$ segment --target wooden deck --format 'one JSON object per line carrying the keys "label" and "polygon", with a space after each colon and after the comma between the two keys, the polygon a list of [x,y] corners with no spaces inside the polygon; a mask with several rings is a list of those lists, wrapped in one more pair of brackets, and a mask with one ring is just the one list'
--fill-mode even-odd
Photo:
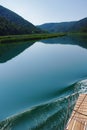
{"label": "wooden deck", "polygon": [[78,99],[75,106],[70,119],[65,130],[87,130],[87,94],[81,94]]}

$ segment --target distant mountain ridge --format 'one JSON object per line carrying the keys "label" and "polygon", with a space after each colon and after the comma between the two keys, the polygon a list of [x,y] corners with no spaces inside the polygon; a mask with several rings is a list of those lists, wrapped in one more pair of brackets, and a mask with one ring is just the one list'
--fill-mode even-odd
{"label": "distant mountain ridge", "polygon": [[38,27],[44,30],[52,33],[63,32],[87,32],[87,17],[78,21],[67,22],[55,23],[47,23],[40,25],[38,25]]}
{"label": "distant mountain ridge", "polygon": [[20,34],[27,34],[31,33],[30,34],[35,33],[39,33],[42,31],[40,29],[35,26],[31,23],[26,20],[17,14],[10,10],[0,5],[0,35],[5,35]]}
{"label": "distant mountain ridge", "polygon": [[83,18],[85,19],[82,19],[78,21],[73,25],[75,26],[72,26],[72,30],[74,31],[78,31],[87,32],[87,18]]}
{"label": "distant mountain ridge", "polygon": [[[26,20],[17,14],[10,10],[0,5],[0,36],[5,35],[10,35],[25,34],[41,33],[44,33],[42,32],[46,31],[52,33],[68,32],[87,32],[87,17],[78,21],[67,22],[55,23],[48,23],[37,26],[37,27],[35,26],[31,23]],[[42,31],[43,29],[44,31]]]}

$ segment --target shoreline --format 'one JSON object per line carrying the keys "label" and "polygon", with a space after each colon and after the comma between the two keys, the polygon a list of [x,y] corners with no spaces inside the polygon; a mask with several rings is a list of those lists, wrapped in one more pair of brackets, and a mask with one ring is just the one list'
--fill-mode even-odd
{"label": "shoreline", "polygon": [[45,39],[57,37],[61,37],[66,35],[66,33],[59,33],[55,34],[35,34],[21,35],[12,35],[4,36],[0,36],[0,43],[4,43],[15,42],[22,41],[35,40]]}

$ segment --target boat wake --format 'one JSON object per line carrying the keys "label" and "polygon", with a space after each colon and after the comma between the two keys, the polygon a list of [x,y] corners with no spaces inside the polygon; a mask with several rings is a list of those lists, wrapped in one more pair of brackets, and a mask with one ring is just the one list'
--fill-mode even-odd
{"label": "boat wake", "polygon": [[36,106],[30,109],[18,114],[11,117],[9,117],[5,120],[0,122],[0,130],[32,130],[64,130],[65,127],[68,120],[70,116],[74,106],[79,94],[82,93],[86,93],[87,91],[87,80],[83,80],[83,81],[78,82],[68,87],[66,91],[65,89],[61,96],[54,99],[46,103],[42,104],[38,106]]}

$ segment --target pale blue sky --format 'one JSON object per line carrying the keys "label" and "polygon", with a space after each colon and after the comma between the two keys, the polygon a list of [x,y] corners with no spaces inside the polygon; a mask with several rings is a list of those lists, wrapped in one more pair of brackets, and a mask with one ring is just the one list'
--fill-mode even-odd
{"label": "pale blue sky", "polygon": [[14,11],[29,21],[36,25],[37,25],[50,22],[55,22],[72,21],[82,19],[82,18],[87,17],[87,0],[0,0],[0,5],[1,5],[10,9]]}

